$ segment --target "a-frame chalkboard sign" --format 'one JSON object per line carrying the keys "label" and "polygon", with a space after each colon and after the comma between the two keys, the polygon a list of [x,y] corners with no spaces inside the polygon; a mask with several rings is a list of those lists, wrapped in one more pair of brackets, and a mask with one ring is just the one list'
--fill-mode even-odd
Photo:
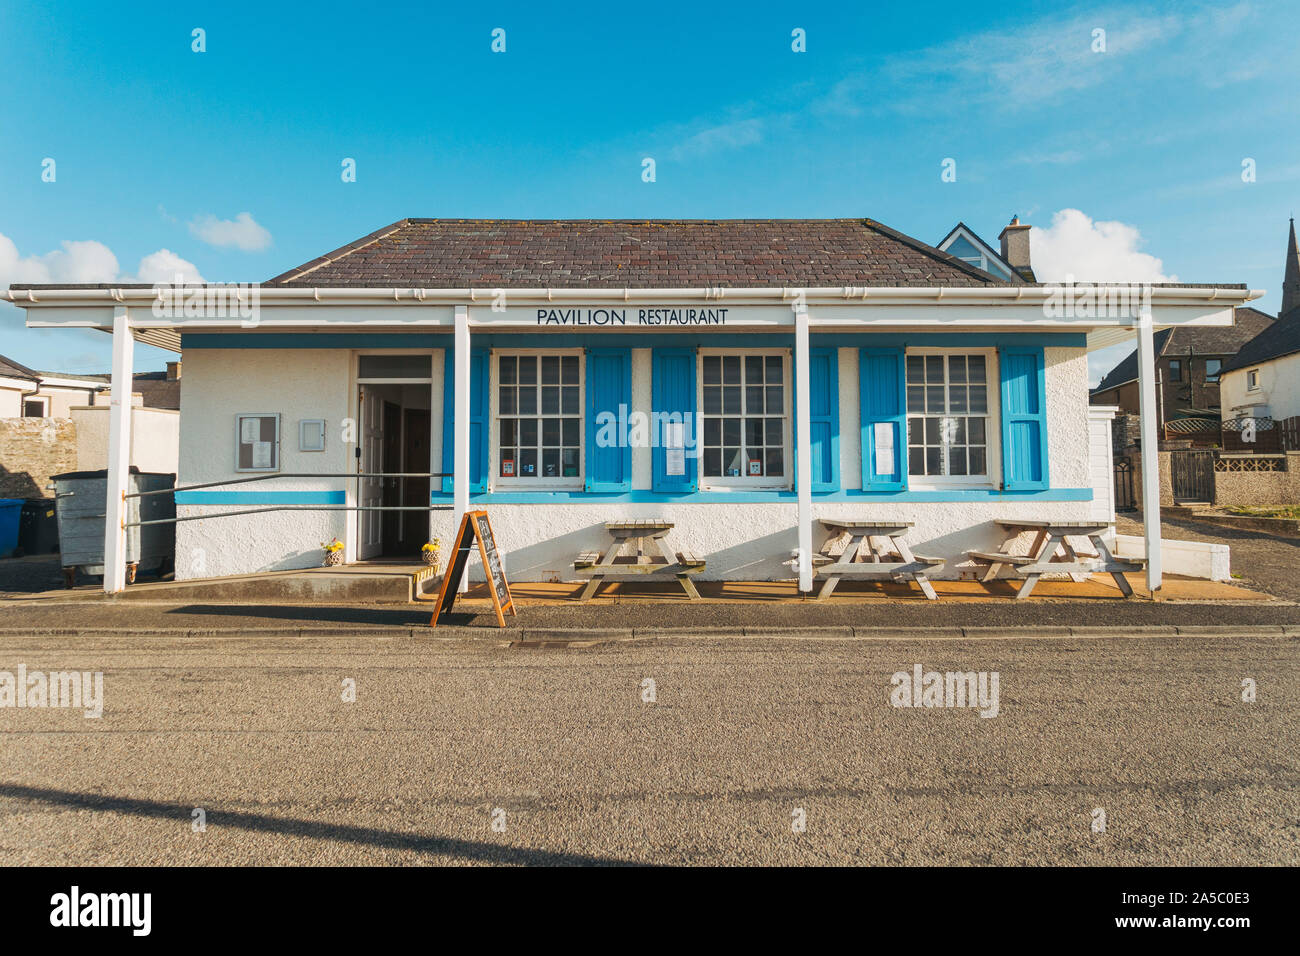
{"label": "a-frame chalkboard sign", "polygon": [[486,510],[468,511],[463,517],[455,541],[449,564],[442,581],[430,626],[435,628],[441,615],[450,611],[476,539],[489,584],[489,588],[499,626],[505,627],[504,613],[508,610],[512,616],[516,613]]}

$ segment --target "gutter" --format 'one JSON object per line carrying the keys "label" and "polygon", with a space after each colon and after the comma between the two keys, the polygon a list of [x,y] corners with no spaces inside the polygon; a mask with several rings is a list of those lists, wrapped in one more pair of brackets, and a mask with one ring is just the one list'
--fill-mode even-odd
{"label": "gutter", "polygon": [[[1067,286],[901,287],[744,287],[560,289],[550,288],[492,289],[382,288],[319,288],[230,284],[224,285],[147,288],[116,288],[8,289],[7,299],[20,307],[66,305],[151,304],[159,300],[163,291],[211,288],[244,300],[255,295],[261,302],[309,302],[347,304],[363,302],[425,305],[489,303],[499,296],[518,301],[573,302],[597,301],[656,302],[692,300],[741,302],[758,301],[792,302],[802,293],[804,300],[823,304],[931,302],[946,301],[1027,303],[1047,301]],[[1151,303],[1173,304],[1194,301],[1230,304],[1250,301],[1262,297],[1264,290],[1209,288],[1155,288],[1151,290]],[[1074,285],[1075,289],[1133,288],[1129,283]]]}

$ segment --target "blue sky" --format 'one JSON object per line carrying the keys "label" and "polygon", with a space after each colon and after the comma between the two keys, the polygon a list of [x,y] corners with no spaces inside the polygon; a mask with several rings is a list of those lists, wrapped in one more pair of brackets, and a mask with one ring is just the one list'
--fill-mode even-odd
{"label": "blue sky", "polygon": [[[262,280],[405,216],[490,217],[871,217],[934,244],[960,219],[992,241],[1012,213],[1036,225],[1035,266],[1087,278],[1241,282],[1269,291],[1258,307],[1277,311],[1288,217],[1300,207],[1300,4],[1245,0],[1239,3],[1061,4],[591,4],[548,11],[535,4],[142,4],[12,3],[0,8],[0,130],[0,282],[147,280],[182,263],[209,281]],[[108,369],[108,336],[24,330],[21,311],[0,303],[0,352],[32,367],[78,373]],[[137,365],[158,369],[168,354],[142,347]],[[656,160],[656,182],[642,182],[642,158]],[[342,159],[356,159],[356,182],[341,180]],[[806,30],[806,53],[791,51],[793,29]],[[956,160],[957,181],[940,181],[945,158]],[[494,28],[505,29],[506,52],[491,52]],[[192,51],[194,28],[206,32],[206,53]],[[54,182],[41,181],[45,159],[54,159]],[[1241,179],[1246,159],[1254,160],[1255,182]]]}

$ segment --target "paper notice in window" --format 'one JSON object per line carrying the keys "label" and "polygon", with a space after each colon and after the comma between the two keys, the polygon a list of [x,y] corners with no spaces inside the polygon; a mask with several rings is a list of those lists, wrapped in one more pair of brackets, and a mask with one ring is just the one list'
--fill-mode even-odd
{"label": "paper notice in window", "polygon": [[240,442],[246,444],[252,444],[258,442],[260,438],[260,419],[254,418],[243,418],[241,421],[241,429]]}
{"label": "paper notice in window", "polygon": [[875,453],[874,470],[875,475],[893,475],[896,469],[895,442],[895,429],[892,422],[875,422],[874,427],[874,449]]}
{"label": "paper notice in window", "polygon": [[256,441],[252,443],[252,468],[268,468],[272,467],[272,442]]}
{"label": "paper notice in window", "polygon": [[670,476],[685,476],[684,424],[679,422],[664,422],[663,427],[663,438],[665,450],[665,475]]}

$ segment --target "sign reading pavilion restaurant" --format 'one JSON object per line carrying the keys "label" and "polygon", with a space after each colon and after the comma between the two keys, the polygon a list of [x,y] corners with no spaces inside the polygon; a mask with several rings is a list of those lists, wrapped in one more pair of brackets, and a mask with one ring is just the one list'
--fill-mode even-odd
{"label": "sign reading pavilion restaurant", "polygon": [[728,308],[673,307],[669,308],[536,308],[536,324],[543,326],[708,326],[726,325]]}

